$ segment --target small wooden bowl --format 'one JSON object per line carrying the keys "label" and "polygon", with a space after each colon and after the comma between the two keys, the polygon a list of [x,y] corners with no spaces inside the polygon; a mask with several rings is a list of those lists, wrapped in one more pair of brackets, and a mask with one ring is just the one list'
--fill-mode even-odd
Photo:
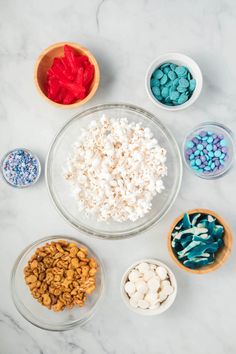
{"label": "small wooden bowl", "polygon": [[[99,67],[95,58],[87,49],[75,43],[67,42],[61,42],[50,46],[43,51],[38,58],[35,65],[34,76],[34,80],[39,93],[49,102],[55,106],[62,108],[68,109],[72,108],[76,108],[84,104],[90,100],[94,95],[97,90],[99,84],[100,78],[100,72]],[[79,100],[74,103],[69,105],[57,103],[48,98],[46,94],[46,89],[47,71],[51,66],[55,57],[59,57],[64,55],[64,45],[67,44],[74,48],[77,53],[82,55],[86,55],[88,57],[90,62],[94,65],[95,71],[94,78],[90,88],[90,92],[83,100]]]}
{"label": "small wooden bowl", "polygon": [[199,213],[212,215],[224,228],[225,232],[223,237],[224,241],[224,245],[216,254],[216,258],[214,263],[200,267],[202,268],[192,269],[185,266],[179,261],[175,254],[171,245],[171,238],[173,230],[182,218],[183,220],[184,213],[177,217],[172,224],[168,234],[167,240],[167,244],[168,250],[170,255],[173,260],[178,266],[186,271],[197,274],[204,274],[215,270],[222,266],[225,262],[229,256],[232,248],[232,233],[228,225],[224,220],[224,219],[217,214],[213,211],[206,209],[194,209],[186,212],[190,215]]}

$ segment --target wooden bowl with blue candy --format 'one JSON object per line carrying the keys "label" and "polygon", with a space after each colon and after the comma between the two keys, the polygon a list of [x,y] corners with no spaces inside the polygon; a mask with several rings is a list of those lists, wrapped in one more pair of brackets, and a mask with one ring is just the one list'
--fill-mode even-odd
{"label": "wooden bowl with blue candy", "polygon": [[175,219],[168,234],[168,250],[175,263],[181,268],[189,272],[197,274],[204,274],[215,270],[222,266],[229,256],[232,248],[232,233],[228,225],[223,218],[213,211],[206,209],[194,209],[184,213]]}

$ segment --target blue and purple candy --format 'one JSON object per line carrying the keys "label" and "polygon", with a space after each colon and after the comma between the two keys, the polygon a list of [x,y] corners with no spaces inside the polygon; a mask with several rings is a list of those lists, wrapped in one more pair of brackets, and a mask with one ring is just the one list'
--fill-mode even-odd
{"label": "blue and purple candy", "polygon": [[27,187],[35,183],[38,179],[40,175],[41,171],[41,166],[38,158],[30,151],[26,149],[15,149],[8,153],[4,158],[2,162],[2,167],[1,165],[3,175],[5,179],[10,185],[21,188],[23,187]]}
{"label": "blue and purple candy", "polygon": [[190,166],[194,170],[199,173],[210,174],[214,174],[224,167],[225,162],[228,158],[228,153],[229,153],[227,141],[223,134],[219,134],[209,131],[202,130],[197,134],[194,135],[191,140],[188,140],[185,145],[185,156]]}

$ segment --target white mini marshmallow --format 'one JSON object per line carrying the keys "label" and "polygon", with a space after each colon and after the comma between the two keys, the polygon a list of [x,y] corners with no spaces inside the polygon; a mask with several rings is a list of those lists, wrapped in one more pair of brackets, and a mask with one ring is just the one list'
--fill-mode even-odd
{"label": "white mini marshmallow", "polygon": [[141,276],[141,273],[137,270],[133,269],[135,270],[132,270],[129,274],[128,279],[132,282],[134,282],[138,281]]}
{"label": "white mini marshmallow", "polygon": [[155,276],[148,280],[147,285],[148,283],[148,289],[149,287],[150,291],[157,291],[160,287],[160,280],[158,276]]}
{"label": "white mini marshmallow", "polygon": [[138,302],[132,298],[130,298],[129,302],[132,307],[137,308],[138,306]]}
{"label": "white mini marshmallow", "polygon": [[146,282],[147,281],[153,277],[155,277],[156,273],[155,275],[155,272],[150,270],[151,271],[149,271],[145,273],[144,274],[143,278]]}
{"label": "white mini marshmallow", "polygon": [[147,309],[150,305],[148,301],[144,300],[139,300],[138,303],[138,307],[142,308],[143,309]]}
{"label": "white mini marshmallow", "polygon": [[136,268],[140,271],[139,272],[144,274],[148,272],[150,268],[148,263],[142,262],[144,263],[140,263]]}
{"label": "white mini marshmallow", "polygon": [[150,292],[150,291],[146,294],[145,299],[145,300],[149,302],[153,305],[154,304],[158,301],[158,293],[156,292]]}
{"label": "white mini marshmallow", "polygon": [[166,269],[164,267],[160,266],[158,268],[157,266],[156,272],[160,278],[161,280],[165,280],[166,279],[168,274]]}
{"label": "white mini marshmallow", "polygon": [[138,300],[142,300],[144,298],[144,294],[140,292],[137,291],[131,295],[131,297],[133,300],[138,302]]}
{"label": "white mini marshmallow", "polygon": [[166,300],[166,299],[168,295],[163,291],[165,290],[161,290],[158,295],[159,301],[162,302],[165,300]]}
{"label": "white mini marshmallow", "polygon": [[125,284],[125,291],[130,295],[134,293],[136,289],[136,288],[133,282],[129,281]]}
{"label": "white mini marshmallow", "polygon": [[148,291],[148,287],[146,282],[143,280],[138,280],[135,284],[137,291],[142,293],[144,294]]}

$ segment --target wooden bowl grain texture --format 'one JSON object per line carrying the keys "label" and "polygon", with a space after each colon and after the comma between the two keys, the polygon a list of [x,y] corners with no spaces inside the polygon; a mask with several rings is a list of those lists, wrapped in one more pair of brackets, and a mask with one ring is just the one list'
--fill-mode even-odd
{"label": "wooden bowl grain texture", "polygon": [[[100,72],[98,64],[94,56],[85,48],[78,44],[70,42],[61,42],[50,46],[43,51],[38,58],[35,65],[34,75],[34,79],[36,87],[41,96],[56,107],[64,108],[65,109],[76,108],[84,104],[90,100],[94,95],[97,90],[99,84],[100,78]],[[86,55],[94,66],[95,70],[94,78],[90,88],[89,94],[82,100],[79,100],[72,104],[67,105],[63,104],[57,103],[48,98],[46,94],[46,89],[47,71],[51,66],[55,57],[59,57],[64,55],[64,45],[67,44],[74,48],[77,53],[82,55]]]}
{"label": "wooden bowl grain texture", "polygon": [[184,214],[183,213],[173,221],[173,222],[168,233],[167,241],[167,245],[169,253],[174,262],[181,268],[186,271],[191,273],[200,274],[205,274],[213,271],[221,267],[225,263],[231,252],[233,239],[231,230],[228,225],[223,218],[213,211],[206,209],[193,209],[186,212],[190,215],[199,213],[204,214],[209,214],[216,218],[220,224],[224,227],[225,232],[223,237],[224,241],[224,245],[216,254],[216,258],[213,264],[206,265],[198,269],[191,269],[183,265],[178,259],[175,254],[171,245],[171,236],[174,228],[179,221],[183,218]]}

